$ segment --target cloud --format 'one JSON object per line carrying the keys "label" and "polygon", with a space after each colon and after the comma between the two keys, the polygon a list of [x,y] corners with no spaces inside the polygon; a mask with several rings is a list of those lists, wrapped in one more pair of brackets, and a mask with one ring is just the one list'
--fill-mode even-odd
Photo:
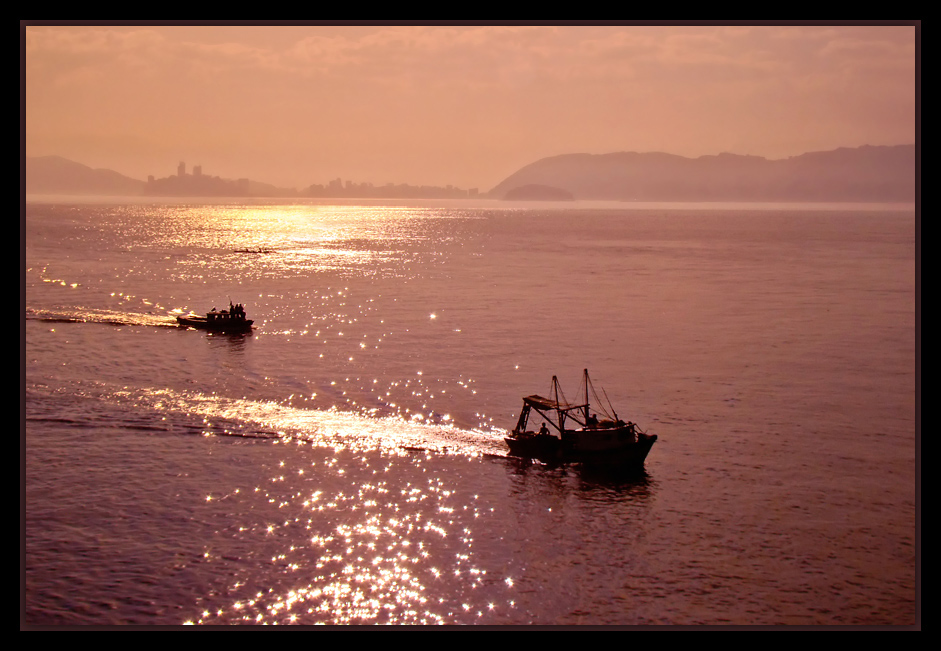
{"label": "cloud", "polygon": [[[655,82],[692,81],[702,84],[780,74],[842,75],[883,70],[914,70],[914,28],[571,26],[388,26],[365,31],[357,28],[313,28],[291,33],[297,40],[250,45],[239,41],[199,42],[197,31],[173,32],[173,28],[119,30],[89,27],[38,27],[26,29],[27,69],[35,75],[49,75],[60,82],[81,70],[94,69],[100,79],[133,71],[150,79],[172,73],[180,84],[192,79],[243,77],[276,87],[295,79],[310,82],[371,84],[381,88],[426,88],[428,83],[467,87],[475,91],[504,88],[513,84],[593,84],[638,80]],[[242,28],[246,30],[280,30],[273,28]]]}
{"label": "cloud", "polygon": [[[769,26],[439,26],[145,27],[26,27],[26,147],[42,143],[42,153],[57,153],[54,142],[108,142],[111,153],[120,142],[151,143],[150,152],[191,151],[205,163],[243,168],[246,158],[261,166],[289,158],[295,167],[344,165],[331,174],[356,175],[355,161],[373,161],[374,181],[425,182],[404,169],[406,159],[417,171],[420,158],[434,175],[447,176],[447,166],[473,160],[479,168],[507,170],[543,156],[574,151],[657,150],[691,156],[729,151],[776,157],[835,147],[911,142],[914,136],[915,78],[914,27]],[[379,175],[380,164],[390,166],[387,175]],[[429,180],[462,183],[459,178]]]}

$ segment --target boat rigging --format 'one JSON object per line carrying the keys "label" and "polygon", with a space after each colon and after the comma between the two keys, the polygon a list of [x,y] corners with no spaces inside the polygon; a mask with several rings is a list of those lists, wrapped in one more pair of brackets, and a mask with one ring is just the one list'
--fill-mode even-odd
{"label": "boat rigging", "polygon": [[[556,376],[552,378],[550,397],[531,395],[523,398],[523,406],[517,423],[510,435],[505,438],[511,455],[547,461],[569,461],[595,463],[613,463],[625,466],[642,466],[657,436],[645,433],[632,421],[625,422],[619,418],[603,390],[607,409],[603,406],[585,368],[581,401],[571,403],[566,399]],[[533,432],[528,427],[530,416],[534,411],[546,419],[539,431]],[[549,431],[547,424],[553,428],[554,432]],[[593,395],[596,403],[590,402]]]}

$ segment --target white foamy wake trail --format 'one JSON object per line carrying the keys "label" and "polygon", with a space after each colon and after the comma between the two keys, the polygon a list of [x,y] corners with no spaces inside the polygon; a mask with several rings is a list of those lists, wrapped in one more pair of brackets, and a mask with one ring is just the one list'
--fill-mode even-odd
{"label": "white foamy wake trail", "polygon": [[54,310],[35,309],[26,307],[26,318],[54,322],[77,323],[99,323],[123,326],[178,327],[175,317],[167,315],[81,307],[66,307]]}
{"label": "white foamy wake trail", "polygon": [[153,412],[155,420],[166,422],[169,431],[181,418],[190,421],[201,420],[198,426],[202,433],[213,435],[248,436],[263,438],[294,439],[316,445],[363,449],[417,449],[432,452],[477,456],[486,454],[505,456],[506,450],[501,433],[462,429],[454,426],[425,424],[394,417],[373,417],[332,409],[326,410],[304,409],[282,405],[276,402],[225,397],[197,392],[183,392],[167,389],[133,389],[122,388],[112,392],[113,399]]}

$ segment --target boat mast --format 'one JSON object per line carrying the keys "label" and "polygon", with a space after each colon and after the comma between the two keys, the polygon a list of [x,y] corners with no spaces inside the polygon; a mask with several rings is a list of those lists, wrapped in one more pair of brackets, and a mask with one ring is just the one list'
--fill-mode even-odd
{"label": "boat mast", "polygon": [[565,411],[560,407],[559,398],[559,384],[557,378],[557,376],[553,375],[552,380],[552,387],[553,399],[555,403],[559,422],[558,428],[561,434],[564,430]]}
{"label": "boat mast", "polygon": [[584,417],[586,425],[588,423],[589,413],[589,381],[588,370],[584,368],[585,394]]}

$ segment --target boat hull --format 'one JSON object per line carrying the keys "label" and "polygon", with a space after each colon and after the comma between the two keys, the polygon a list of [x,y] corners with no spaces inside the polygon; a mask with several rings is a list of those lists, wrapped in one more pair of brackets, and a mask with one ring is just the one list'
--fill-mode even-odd
{"label": "boat hull", "polygon": [[231,320],[227,322],[217,321],[211,322],[204,317],[177,317],[177,321],[180,326],[189,327],[215,332],[232,333],[240,333],[252,331],[253,320]]}
{"label": "boat hull", "polygon": [[643,466],[646,458],[657,439],[657,435],[649,435],[638,433],[628,436],[626,431],[617,430],[566,431],[561,439],[552,435],[522,434],[510,436],[505,438],[511,456],[533,459],[549,463],[582,463],[596,465],[639,468]]}
{"label": "boat hull", "polygon": [[523,457],[548,461],[553,460],[559,460],[561,456],[561,440],[555,436],[545,435],[524,434],[505,438],[511,456]]}

